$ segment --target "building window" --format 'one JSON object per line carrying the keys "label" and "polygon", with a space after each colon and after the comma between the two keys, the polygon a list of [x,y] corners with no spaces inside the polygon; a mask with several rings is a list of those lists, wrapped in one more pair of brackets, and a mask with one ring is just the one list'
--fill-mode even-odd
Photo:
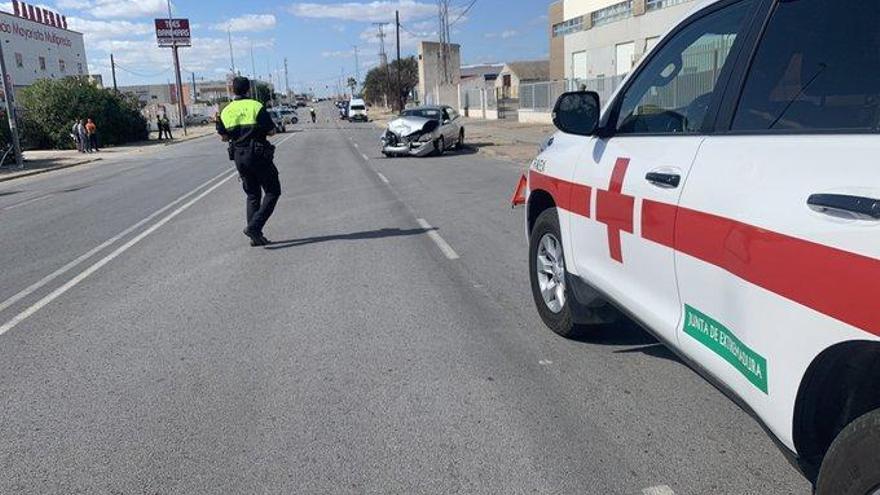
{"label": "building window", "polygon": [[24,64],[23,63],[23,57],[21,53],[15,53],[15,63],[17,68],[23,68]]}
{"label": "building window", "polygon": [[627,18],[632,16],[632,0],[627,0],[593,12],[591,13],[592,23],[593,26],[597,26],[606,24]]}
{"label": "building window", "polygon": [[66,65],[64,60],[59,60],[59,70],[61,73],[65,73],[66,71]]}
{"label": "building window", "polygon": [[45,57],[39,57],[39,67],[41,71],[46,71],[46,61]]}
{"label": "building window", "polygon": [[651,11],[660,9],[683,3],[690,1],[691,0],[646,0],[646,10]]}
{"label": "building window", "polygon": [[581,31],[584,29],[583,16],[579,16],[563,22],[555,24],[552,29],[552,33],[553,37],[566,36],[566,35]]}

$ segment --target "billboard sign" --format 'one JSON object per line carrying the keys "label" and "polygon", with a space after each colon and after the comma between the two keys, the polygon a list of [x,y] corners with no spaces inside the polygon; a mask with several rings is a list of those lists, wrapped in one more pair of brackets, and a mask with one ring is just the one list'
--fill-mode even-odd
{"label": "billboard sign", "polygon": [[191,46],[191,33],[188,19],[155,19],[155,26],[158,43],[160,47],[170,47],[175,46],[187,47]]}

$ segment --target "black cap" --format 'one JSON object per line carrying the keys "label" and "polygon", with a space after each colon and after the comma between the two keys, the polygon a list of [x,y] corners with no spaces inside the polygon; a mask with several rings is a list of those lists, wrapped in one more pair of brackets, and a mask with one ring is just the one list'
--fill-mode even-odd
{"label": "black cap", "polygon": [[237,96],[246,96],[250,91],[250,82],[248,78],[239,76],[234,78],[232,83],[233,89],[233,93]]}

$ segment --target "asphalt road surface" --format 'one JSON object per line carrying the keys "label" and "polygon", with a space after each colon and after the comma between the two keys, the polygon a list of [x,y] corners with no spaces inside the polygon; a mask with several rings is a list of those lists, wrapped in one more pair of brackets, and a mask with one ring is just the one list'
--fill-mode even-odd
{"label": "asphalt road surface", "polygon": [[222,143],[210,138],[0,185],[0,493],[68,494],[335,493],[808,494],[810,486],[787,461],[758,423],[630,322],[616,325],[583,342],[554,337],[540,322],[530,297],[521,210],[511,211],[507,201],[523,167],[465,151],[428,159],[382,159],[374,124],[349,125],[334,120],[335,110],[324,105],[318,125],[302,124],[293,133],[274,137],[284,193],[265,234],[276,243],[267,249],[252,249],[241,232],[244,220],[243,195]]}

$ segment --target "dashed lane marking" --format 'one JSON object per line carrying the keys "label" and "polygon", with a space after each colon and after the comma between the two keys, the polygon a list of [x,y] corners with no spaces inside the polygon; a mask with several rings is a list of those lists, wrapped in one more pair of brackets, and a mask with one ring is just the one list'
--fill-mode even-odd
{"label": "dashed lane marking", "polygon": [[63,285],[59,287],[23,311],[0,327],[0,335],[4,334],[74,287],[138,243],[169,222],[183,212],[237,175],[237,173],[229,173],[227,176],[169,214],[138,235],[83,271]]}
{"label": "dashed lane marking", "polygon": [[459,255],[456,252],[425,219],[418,218],[417,221],[421,227],[427,231],[427,234],[441,250],[446,257],[451,260],[455,260],[459,259]]}
{"label": "dashed lane marking", "polygon": [[365,161],[369,161],[369,157],[365,154],[362,153],[361,155],[362,157]]}
{"label": "dashed lane marking", "polygon": [[659,486],[651,487],[643,489],[642,492],[643,495],[674,495],[673,490],[669,486],[665,485],[661,485]]}
{"label": "dashed lane marking", "polygon": [[376,172],[381,181],[385,183],[386,184],[390,184],[390,182],[388,178],[381,173],[380,172]]}

